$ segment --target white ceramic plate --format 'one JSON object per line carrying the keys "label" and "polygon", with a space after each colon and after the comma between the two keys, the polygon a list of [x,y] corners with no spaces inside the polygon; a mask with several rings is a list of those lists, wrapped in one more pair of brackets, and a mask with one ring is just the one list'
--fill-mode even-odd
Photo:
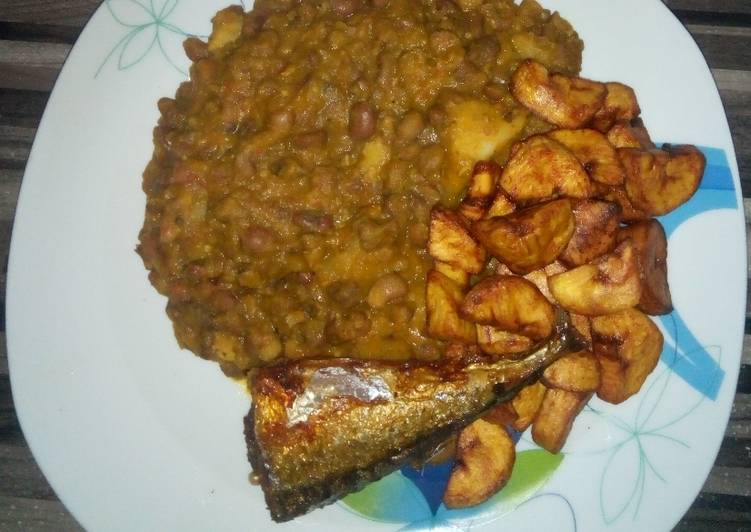
{"label": "white ceramic plate", "polygon": [[[145,203],[140,176],[152,153],[151,130],[158,117],[155,103],[160,96],[173,94],[188,64],[179,47],[185,33],[208,35],[211,17],[224,0],[110,0],[97,11],[73,49],[51,97],[29,161],[18,206],[8,275],[7,322],[13,396],[23,429],[39,465],[64,503],[86,528],[94,530],[198,530],[305,529],[494,528],[534,530],[670,530],[696,497],[714,461],[733,399],[741,349],[746,277],[744,224],[737,168],[725,115],[713,79],[695,43],[658,0],[546,0],[547,7],[560,9],[587,42],[583,74],[596,79],[623,81],[636,87],[646,123],[654,139],[707,146],[710,165],[704,184],[692,202],[665,220],[670,236],[670,279],[677,313],[660,322],[667,340],[662,362],[639,395],[616,408],[594,401],[578,420],[563,454],[553,459],[522,437],[514,485],[480,509],[454,513],[428,503],[429,493],[398,472],[349,506],[335,504],[284,526],[270,523],[259,488],[249,485],[241,422],[250,402],[241,389],[223,377],[217,367],[177,348],[161,297],[149,286],[143,266],[134,249]],[[375,498],[383,503],[374,510],[364,503]]]}

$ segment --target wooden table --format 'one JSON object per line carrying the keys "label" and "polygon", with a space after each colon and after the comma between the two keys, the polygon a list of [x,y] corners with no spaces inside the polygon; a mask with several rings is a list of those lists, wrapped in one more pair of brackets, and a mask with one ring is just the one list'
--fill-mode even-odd
{"label": "wooden table", "polygon": [[[24,169],[40,118],[56,77],[67,54],[90,15],[99,4],[99,0],[0,0],[0,253],[6,265],[13,216]],[[713,72],[725,105],[738,155],[746,213],[751,211],[751,0],[666,0],[667,4],[687,27],[702,49]],[[751,322],[748,310],[743,361],[731,418],[715,465],[700,494],[676,530],[713,532],[751,530]],[[81,529],[57,498],[38,468],[27,446],[16,417],[11,395],[5,343],[4,308],[0,318],[0,468],[0,530],[47,530],[54,531]],[[5,267],[0,278],[0,294],[5,295]]]}

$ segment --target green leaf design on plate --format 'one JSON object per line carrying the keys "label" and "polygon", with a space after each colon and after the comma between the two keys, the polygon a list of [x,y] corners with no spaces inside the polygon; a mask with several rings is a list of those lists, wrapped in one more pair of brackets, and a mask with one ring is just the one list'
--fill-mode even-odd
{"label": "green leaf design on plate", "polygon": [[437,514],[445,520],[455,524],[471,522],[473,526],[489,523],[514,510],[537,493],[546,483],[563,461],[564,455],[560,453],[555,455],[540,449],[534,449],[521,452],[517,454],[513,471],[508,483],[501,491],[479,506],[457,510],[449,510],[442,505]]}
{"label": "green leaf design on plate", "polygon": [[427,502],[416,486],[399,472],[395,472],[378,481],[371,483],[362,490],[347,496],[341,501],[343,507],[361,516],[371,520],[388,523],[411,523],[424,520],[431,517],[432,513]]}

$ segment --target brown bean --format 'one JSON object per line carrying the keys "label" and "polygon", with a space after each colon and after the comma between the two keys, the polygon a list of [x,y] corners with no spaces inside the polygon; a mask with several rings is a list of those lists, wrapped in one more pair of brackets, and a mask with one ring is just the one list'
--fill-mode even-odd
{"label": "brown bean", "polygon": [[447,114],[445,110],[440,106],[434,106],[429,109],[428,114],[429,120],[431,125],[438,128],[442,126],[446,123],[447,119]]}
{"label": "brown bean", "polygon": [[372,325],[370,320],[364,312],[360,311],[356,311],[347,315],[337,316],[326,324],[324,332],[326,336],[332,343],[337,344],[348,342],[367,335],[370,332]]}
{"label": "brown bean", "polygon": [[317,233],[325,232],[333,227],[333,219],[331,215],[317,210],[299,210],[294,213],[292,219],[293,223],[305,231]]}
{"label": "brown bean", "polygon": [[364,140],[370,138],[374,133],[376,129],[377,119],[377,114],[373,106],[366,102],[357,102],[351,107],[349,117],[349,131],[352,138],[359,140]]}
{"label": "brown bean", "polygon": [[496,39],[489,36],[485,36],[473,41],[469,46],[467,54],[468,59],[477,67],[482,67],[487,64],[492,64],[497,56],[500,49],[500,45]]}
{"label": "brown bean", "polygon": [[398,304],[390,307],[389,311],[389,315],[392,321],[396,324],[407,324],[414,314],[415,309],[411,306],[407,304]]}
{"label": "brown bean", "polygon": [[424,128],[424,121],[422,115],[416,111],[410,111],[403,117],[398,126],[396,131],[398,139],[405,143],[408,143],[416,138]]}
{"label": "brown bean", "polygon": [[386,7],[389,3],[389,0],[372,0],[372,3],[375,8],[382,8]]}
{"label": "brown bean", "polygon": [[323,130],[314,130],[297,135],[294,140],[295,146],[302,149],[319,148],[325,146],[328,140],[327,132]]}
{"label": "brown bean", "polygon": [[346,310],[355,306],[362,301],[362,293],[358,284],[353,281],[342,280],[332,283],[326,287],[326,293],[329,298]]}
{"label": "brown bean", "polygon": [[429,228],[427,223],[422,223],[417,222],[410,224],[408,230],[409,241],[417,248],[420,249],[424,248],[427,243],[429,236]]}
{"label": "brown bean", "polygon": [[420,154],[418,164],[421,171],[426,175],[431,174],[440,170],[442,165],[444,155],[442,146],[437,144],[426,147]]}
{"label": "brown bean", "polygon": [[295,118],[294,111],[291,109],[284,109],[273,113],[269,117],[269,128],[274,131],[281,132],[285,132],[290,130],[294,124]]}
{"label": "brown bean", "polygon": [[250,227],[241,234],[241,241],[244,247],[249,251],[255,253],[265,253],[273,249],[275,240],[273,232],[262,226],[255,225]]}
{"label": "brown bean", "polygon": [[380,223],[373,220],[367,220],[360,223],[357,228],[358,236],[361,248],[366,251],[371,251],[392,244],[397,236],[398,227],[394,222]]}
{"label": "brown bean", "polygon": [[367,301],[370,306],[377,309],[385,307],[388,303],[399,299],[405,296],[408,290],[408,286],[405,280],[397,273],[390,273],[381,277],[374,283],[369,292],[367,297]]}
{"label": "brown bean", "polygon": [[208,44],[196,37],[190,37],[183,42],[183,47],[187,56],[191,61],[196,62],[207,57],[208,57]]}
{"label": "brown bean", "polygon": [[362,4],[361,0],[332,0],[332,10],[340,16],[344,17],[348,17],[355,13],[359,9],[361,8]]}
{"label": "brown bean", "polygon": [[461,42],[455,33],[445,30],[439,30],[431,34],[429,39],[431,48],[438,54],[442,54],[451,48],[460,45]]}

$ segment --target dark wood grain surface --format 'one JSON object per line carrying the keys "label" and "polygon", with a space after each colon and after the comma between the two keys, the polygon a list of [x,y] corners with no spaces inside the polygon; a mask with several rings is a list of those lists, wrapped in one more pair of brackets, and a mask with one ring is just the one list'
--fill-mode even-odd
{"label": "dark wood grain surface", "polygon": [[[68,52],[91,14],[99,4],[99,0],[0,0],[0,256],[5,267],[15,207],[26,161],[52,86]],[[747,220],[751,209],[751,52],[751,0],[665,0],[666,4],[687,27],[704,53],[716,79],[726,109],[738,156]],[[751,530],[751,310],[747,307],[743,359],[734,407],[715,465],[700,494],[675,530],[723,532]],[[67,531],[81,529],[55,495],[37,466],[25,442],[12,402],[5,342],[4,307],[0,306],[0,531],[31,530]],[[5,295],[5,270],[4,266],[0,278],[0,294]]]}

